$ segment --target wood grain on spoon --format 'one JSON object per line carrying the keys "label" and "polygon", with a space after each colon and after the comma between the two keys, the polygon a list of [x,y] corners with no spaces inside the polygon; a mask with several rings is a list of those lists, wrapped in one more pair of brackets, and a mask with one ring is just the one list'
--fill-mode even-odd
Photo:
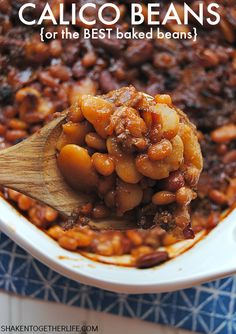
{"label": "wood grain on spoon", "polygon": [[[56,144],[61,131],[61,125],[64,123],[67,116],[67,112],[63,112],[62,114],[53,120],[32,136],[18,144],[9,148],[5,149],[0,152],[0,185],[16,190],[41,202],[53,208],[58,211],[64,216],[68,218],[74,213],[79,206],[89,201],[89,196],[82,193],[75,192],[72,188],[68,186],[61,174],[57,166],[56,155]],[[135,227],[135,223],[122,220],[123,219],[114,219],[110,220],[104,220],[100,222],[91,221],[88,225],[94,229],[117,229],[121,230]]]}

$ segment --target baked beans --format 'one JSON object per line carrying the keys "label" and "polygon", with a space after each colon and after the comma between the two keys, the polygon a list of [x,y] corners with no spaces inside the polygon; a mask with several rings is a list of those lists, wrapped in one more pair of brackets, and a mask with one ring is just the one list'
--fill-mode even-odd
{"label": "baked beans", "polygon": [[[169,95],[158,95],[151,100],[131,86],[114,91],[102,96],[81,95],[76,103],[76,107],[71,107],[69,111],[68,120],[62,127],[62,132],[57,145],[58,151],[58,166],[66,181],[75,189],[90,192],[97,192],[97,204],[91,203],[94,207],[89,217],[96,219],[102,219],[108,217],[111,213],[129,219],[135,219],[139,227],[139,215],[150,203],[159,210],[168,211],[171,218],[166,225],[161,226],[169,232],[176,233],[181,239],[181,231],[190,223],[189,215],[185,216],[185,224],[181,223],[181,228],[177,223],[184,214],[192,199],[196,197],[192,188],[196,186],[202,167],[202,157],[195,129],[184,114],[173,106]],[[155,214],[155,208],[151,214],[142,215],[142,220],[152,219],[155,226],[161,224]],[[182,238],[186,237],[182,233]]]}

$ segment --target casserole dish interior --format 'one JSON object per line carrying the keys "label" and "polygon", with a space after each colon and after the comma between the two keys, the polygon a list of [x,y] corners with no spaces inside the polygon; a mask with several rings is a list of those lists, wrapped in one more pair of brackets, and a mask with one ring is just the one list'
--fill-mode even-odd
{"label": "casserole dish interior", "polygon": [[[197,235],[196,244],[191,240],[179,243],[172,248],[172,255],[183,252],[182,254],[168,261],[162,265],[152,268],[144,270],[133,268],[128,268],[124,266],[108,265],[100,262],[96,262],[78,253],[73,253],[61,248],[57,243],[36,227],[14,209],[14,208],[1,197],[0,202],[1,219],[0,222],[0,229],[24,249],[46,265],[65,276],[76,281],[108,290],[116,292],[129,293],[144,293],[165,292],[185,288],[207,281],[232,274],[236,272],[236,263],[234,257],[229,255],[236,251],[236,209],[228,214],[216,228],[206,235],[204,231]],[[123,256],[124,265],[128,260],[127,256]],[[114,257],[111,262],[115,263],[116,259]]]}

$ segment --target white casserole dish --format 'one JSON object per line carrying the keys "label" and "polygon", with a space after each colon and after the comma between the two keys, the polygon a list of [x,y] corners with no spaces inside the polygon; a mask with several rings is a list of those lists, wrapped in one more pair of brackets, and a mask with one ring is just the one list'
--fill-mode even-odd
{"label": "white casserole dish", "polygon": [[[21,215],[9,204],[2,198],[0,198],[0,230],[6,234],[19,245],[43,263],[54,270],[76,281],[108,290],[117,292],[130,293],[144,293],[165,292],[189,287],[204,282],[236,273],[236,210],[232,211],[218,226],[207,235],[203,237],[204,232],[197,237],[201,240],[191,247],[195,242],[189,241],[179,244],[170,250],[175,253],[181,251],[186,248],[190,248],[182,254],[157,267],[143,270],[119,266],[105,264],[93,261],[77,253],[73,253],[61,248],[57,243],[36,227]],[[126,257],[123,257],[123,261],[126,262]]]}

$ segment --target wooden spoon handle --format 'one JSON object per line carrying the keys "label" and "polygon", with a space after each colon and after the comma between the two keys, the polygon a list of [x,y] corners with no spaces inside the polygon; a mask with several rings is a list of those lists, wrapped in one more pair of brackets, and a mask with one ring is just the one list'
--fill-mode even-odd
{"label": "wooden spoon handle", "polygon": [[[56,144],[61,131],[61,126],[67,115],[67,111],[53,120],[36,133],[29,138],[16,145],[4,150],[0,151],[0,185],[5,186],[18,191],[29,196],[54,208],[66,216],[69,217],[73,211],[82,203],[89,200],[82,194],[76,194],[64,181],[57,167],[56,156]],[[71,201],[65,201],[65,198],[69,198]]]}
{"label": "wooden spoon handle", "polygon": [[14,146],[4,150],[0,152],[0,184],[19,191],[24,192],[28,192],[32,190],[40,181],[40,175],[39,171],[41,166],[41,160],[36,151],[34,143],[30,138]]}
{"label": "wooden spoon handle", "polygon": [[52,133],[52,129],[57,127],[64,119],[66,115],[62,115],[55,119],[29,138],[14,146],[0,151],[0,184],[22,192],[33,193],[39,191],[38,187],[43,184],[42,179],[43,173],[43,164],[45,156],[48,152],[45,153],[46,146],[49,135]]}

